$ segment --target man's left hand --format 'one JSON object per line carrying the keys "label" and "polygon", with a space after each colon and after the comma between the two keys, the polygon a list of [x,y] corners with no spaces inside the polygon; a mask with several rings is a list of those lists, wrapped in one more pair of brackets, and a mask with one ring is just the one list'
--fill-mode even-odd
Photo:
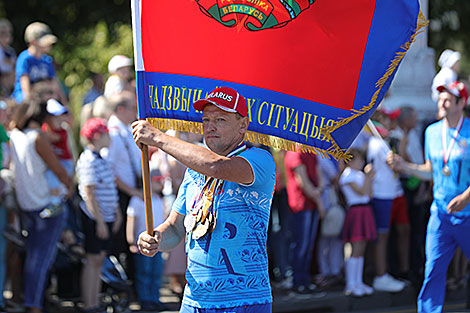
{"label": "man's left hand", "polygon": [[462,193],[457,196],[450,201],[446,209],[447,213],[452,214],[450,213],[455,213],[459,212],[465,208],[470,202],[470,197],[467,196],[466,193]]}

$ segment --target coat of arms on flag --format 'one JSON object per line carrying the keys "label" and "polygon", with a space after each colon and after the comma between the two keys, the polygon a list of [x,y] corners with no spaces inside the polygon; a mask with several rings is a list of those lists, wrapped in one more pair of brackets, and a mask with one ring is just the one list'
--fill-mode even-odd
{"label": "coat of arms on flag", "polygon": [[292,150],[297,148],[343,159],[347,149],[385,95],[400,62],[416,36],[426,24],[426,19],[420,11],[418,0],[223,0],[179,0],[173,1],[133,0],[133,22],[139,117],[148,119],[158,128],[202,132],[201,114],[190,105],[217,87],[226,86],[235,89],[247,99],[249,124],[248,140],[278,148]]}

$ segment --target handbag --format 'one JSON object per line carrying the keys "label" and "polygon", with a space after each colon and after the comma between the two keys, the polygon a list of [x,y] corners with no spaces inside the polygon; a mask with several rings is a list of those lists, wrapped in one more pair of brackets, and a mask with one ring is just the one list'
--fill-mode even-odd
{"label": "handbag", "polygon": [[135,188],[140,190],[141,189],[143,188],[143,183],[142,178],[139,174],[139,172],[135,167],[135,165],[133,161],[133,157],[127,142],[125,138],[123,136],[119,135],[125,146],[131,164],[133,175],[134,173],[135,184]]}
{"label": "handbag", "polygon": [[321,235],[327,237],[337,237],[341,233],[343,226],[346,214],[344,209],[338,204],[338,200],[334,190],[334,188],[330,188],[328,195],[330,206],[327,210],[325,215],[322,221],[321,228]]}

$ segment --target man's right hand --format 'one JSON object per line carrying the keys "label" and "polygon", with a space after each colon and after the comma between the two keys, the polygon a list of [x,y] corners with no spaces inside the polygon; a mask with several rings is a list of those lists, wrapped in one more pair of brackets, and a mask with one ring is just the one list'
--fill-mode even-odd
{"label": "man's right hand", "polygon": [[148,121],[143,120],[139,120],[132,123],[132,131],[134,139],[137,145],[141,148],[143,144],[151,146],[156,146],[155,137],[163,133],[161,131],[151,125]]}
{"label": "man's right hand", "polygon": [[142,254],[146,256],[152,257],[159,251],[158,249],[161,237],[161,236],[160,232],[156,231],[155,230],[154,236],[149,235],[147,232],[142,232],[139,236],[137,243],[139,249]]}
{"label": "man's right hand", "polygon": [[404,171],[403,170],[403,166],[404,161],[403,158],[399,155],[391,151],[389,152],[388,152],[386,161],[387,163],[393,171],[398,172]]}

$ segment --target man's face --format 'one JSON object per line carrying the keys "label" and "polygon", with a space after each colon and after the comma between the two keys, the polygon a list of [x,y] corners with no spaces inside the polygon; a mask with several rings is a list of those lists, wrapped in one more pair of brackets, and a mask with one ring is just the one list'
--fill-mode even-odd
{"label": "man's face", "polygon": [[123,105],[120,109],[120,113],[119,117],[124,124],[130,124],[137,119],[137,108],[135,100],[135,98],[132,98],[127,101],[125,105]]}
{"label": "man's face", "polygon": [[456,102],[457,98],[452,94],[447,91],[443,90],[439,95],[438,104],[438,118],[453,117],[459,115],[462,111],[463,108],[459,106],[460,105]]}
{"label": "man's face", "polygon": [[239,117],[236,113],[231,113],[220,109],[214,105],[209,104],[204,107],[203,114],[203,132],[205,141],[208,147],[217,154],[226,155],[238,145],[243,139],[248,126],[247,119]]}
{"label": "man's face", "polygon": [[131,79],[132,75],[132,67],[130,66],[126,66],[124,67],[119,68],[116,70],[116,74],[122,79],[126,81],[128,81]]}
{"label": "man's face", "polygon": [[417,116],[417,112],[413,110],[413,111],[410,112],[410,114],[405,121],[405,128],[409,129],[410,130],[416,127],[418,120]]}
{"label": "man's face", "polygon": [[0,46],[6,47],[10,45],[12,41],[13,37],[12,34],[12,30],[11,28],[6,26],[2,26],[1,28],[0,26]]}

